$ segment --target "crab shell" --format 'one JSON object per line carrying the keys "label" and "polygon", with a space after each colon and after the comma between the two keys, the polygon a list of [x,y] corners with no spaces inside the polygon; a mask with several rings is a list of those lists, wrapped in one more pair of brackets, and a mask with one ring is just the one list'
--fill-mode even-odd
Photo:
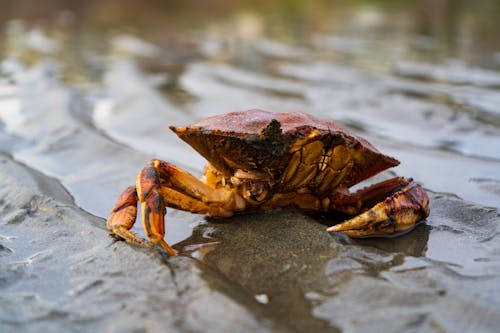
{"label": "crab shell", "polygon": [[[325,155],[338,145],[343,145],[348,148],[353,164],[352,169],[338,185],[348,188],[388,168],[393,167],[399,164],[397,160],[381,153],[367,141],[360,137],[351,134],[334,122],[327,120],[320,120],[308,114],[299,112],[283,113],[277,113],[254,109],[209,117],[185,127],[170,127],[179,137],[190,145],[212,164],[215,168],[226,176],[231,177],[237,170],[254,171],[267,174],[268,178],[273,181],[278,180],[288,165],[293,154],[312,142],[317,140],[322,141]],[[308,153],[306,148],[301,154]]]}

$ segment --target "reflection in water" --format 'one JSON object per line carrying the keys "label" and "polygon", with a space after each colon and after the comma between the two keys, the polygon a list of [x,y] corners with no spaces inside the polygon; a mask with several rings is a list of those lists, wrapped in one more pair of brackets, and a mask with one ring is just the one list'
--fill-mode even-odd
{"label": "reflection in water", "polygon": [[329,282],[324,274],[326,263],[342,249],[324,230],[323,226],[293,211],[280,210],[271,212],[258,212],[238,215],[231,219],[229,223],[211,223],[197,227],[190,238],[176,245],[177,249],[183,251],[191,245],[216,241],[220,244],[202,248],[190,254],[221,272],[230,280],[237,283],[254,295],[258,301],[266,303],[266,313],[273,319],[299,332],[308,330],[316,332],[338,332],[321,320],[314,318],[311,314],[312,306],[304,294],[323,291]]}
{"label": "reflection in water", "polygon": [[387,238],[350,239],[350,244],[355,245],[372,247],[391,253],[401,253],[409,256],[420,257],[424,257],[427,249],[427,244],[431,227],[424,222],[416,226],[413,230],[408,233],[391,239],[389,242]]}
{"label": "reflection in water", "polygon": [[325,298],[332,287],[347,282],[355,275],[378,276],[381,272],[404,263],[405,255],[414,256],[424,256],[430,227],[420,224],[413,232],[398,238],[374,240],[351,240],[340,235],[330,235],[324,231],[324,225],[297,212],[289,210],[277,210],[270,212],[256,212],[238,215],[228,220],[216,220],[196,227],[191,237],[174,246],[182,253],[197,258],[220,272],[230,280],[236,283],[254,295],[257,301],[266,304],[266,313],[275,321],[288,324],[293,330],[302,331],[308,329],[317,332],[333,332],[337,331],[311,314],[315,304]]}

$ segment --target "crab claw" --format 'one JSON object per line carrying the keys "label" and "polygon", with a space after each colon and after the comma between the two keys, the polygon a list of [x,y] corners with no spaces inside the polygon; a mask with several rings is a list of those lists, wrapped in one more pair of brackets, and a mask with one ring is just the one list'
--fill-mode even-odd
{"label": "crab claw", "polygon": [[421,186],[415,183],[410,184],[392,195],[365,212],[349,220],[326,229],[327,232],[337,232],[344,231],[350,237],[380,236],[397,234],[409,231],[421,220],[425,219],[429,214],[429,199],[426,193]]}

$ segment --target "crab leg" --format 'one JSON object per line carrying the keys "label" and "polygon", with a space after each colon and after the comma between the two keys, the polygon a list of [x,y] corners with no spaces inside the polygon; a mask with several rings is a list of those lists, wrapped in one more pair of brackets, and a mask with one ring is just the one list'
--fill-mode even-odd
{"label": "crab leg", "polygon": [[[347,235],[355,237],[369,236],[388,235],[409,230],[414,227],[417,222],[426,218],[429,214],[429,199],[426,193],[421,186],[408,180],[409,184],[397,191],[365,212],[347,221],[328,228],[327,232],[335,232],[344,231]],[[362,190],[364,194],[375,192],[375,197],[381,193],[377,190],[382,189],[392,181],[395,182],[395,179],[381,183],[380,187],[375,186]]]}
{"label": "crab leg", "polygon": [[214,189],[187,172],[169,163],[158,160],[152,160],[144,167],[138,175],[135,188],[131,187],[127,188],[122,194],[115,205],[107,222],[107,227],[117,235],[132,243],[144,245],[147,243],[138,237],[130,231],[136,219],[137,209],[137,202],[141,202],[142,219],[145,232],[152,243],[158,244],[171,255],[177,254],[164,239],[164,218],[166,206],[196,213],[209,214],[213,216],[231,216],[234,211],[245,209],[244,200],[234,192],[223,188],[219,189]]}
{"label": "crab leg", "polygon": [[142,245],[146,245],[147,243],[136,235],[130,231],[136,219],[137,211],[137,194],[135,188],[131,186],[126,188],[120,196],[112,210],[110,216],[107,221],[107,228],[116,235],[132,243]]}
{"label": "crab leg", "polygon": [[[195,213],[206,214],[213,216],[226,217],[232,216],[235,211],[240,211],[244,209],[246,205],[245,201],[234,191],[224,188],[214,189],[194,176],[170,163],[159,160],[152,160],[143,170],[139,176],[137,189],[143,184],[147,184],[152,173],[151,168],[153,169],[159,180],[158,185],[155,189],[161,195],[166,206]],[[138,189],[139,199],[141,201],[141,195]],[[143,196],[147,195],[146,192]]]}
{"label": "crab leg", "polygon": [[[135,222],[137,213],[137,193],[135,187],[128,187],[120,196],[112,210],[110,216],[107,221],[107,228],[115,234],[129,242],[145,246],[149,244],[130,231]],[[176,256],[176,251],[169,246],[164,240],[163,213],[162,203],[158,199],[158,195],[154,193],[143,205],[143,220],[146,233],[151,242],[158,244],[163,248],[172,256]],[[162,214],[158,214],[161,209]]]}

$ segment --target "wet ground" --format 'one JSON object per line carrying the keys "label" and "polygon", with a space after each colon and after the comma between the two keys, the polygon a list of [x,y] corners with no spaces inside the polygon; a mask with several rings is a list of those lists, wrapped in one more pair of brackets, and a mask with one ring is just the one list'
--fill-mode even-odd
{"label": "wet ground", "polygon": [[[43,8],[27,1],[6,2],[1,13],[0,99],[0,332],[36,332],[47,331],[216,332],[367,332],[496,332],[500,324],[500,72],[499,7],[492,1],[475,2],[417,1],[398,6],[390,2],[379,4],[371,2],[302,4],[291,1],[201,5],[194,1],[173,6],[154,1],[121,3],[109,1],[79,3],[50,1]],[[160,251],[137,247],[112,238],[105,228],[105,219],[121,190],[134,182],[137,172],[152,156],[162,158],[199,175],[205,161],[166,129],[168,124],[183,125],[209,115],[252,108],[280,111],[301,110],[338,121],[344,127],[370,140],[383,152],[399,159],[402,165],[377,177],[412,176],[431,193],[431,216],[410,233],[397,238],[356,240],[324,233],[324,219],[312,218],[294,210],[247,213],[222,221],[170,209],[167,216],[167,239],[182,255],[171,259]],[[133,230],[143,236],[140,223]]]}

